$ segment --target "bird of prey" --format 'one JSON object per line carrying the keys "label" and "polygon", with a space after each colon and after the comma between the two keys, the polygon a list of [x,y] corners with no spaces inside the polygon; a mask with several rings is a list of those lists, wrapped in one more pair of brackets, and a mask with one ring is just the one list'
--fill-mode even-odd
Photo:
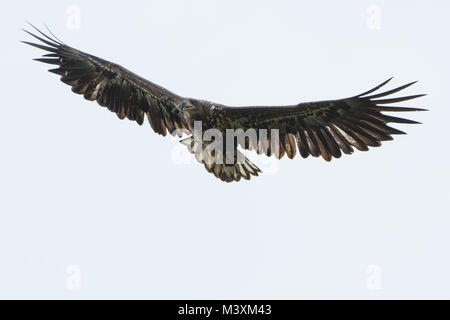
{"label": "bird of prey", "polygon": [[[238,150],[246,149],[270,156],[294,158],[297,152],[304,158],[320,156],[328,162],[333,158],[340,158],[342,154],[352,154],[355,148],[361,151],[367,151],[369,147],[379,147],[382,141],[393,140],[392,136],[403,132],[386,124],[391,123],[404,123],[411,124],[419,122],[384,114],[384,112],[399,112],[424,111],[424,109],[388,105],[424,96],[420,94],[400,97],[389,96],[412,85],[414,82],[380,93],[374,93],[389,82],[392,78],[361,94],[347,98],[335,100],[301,103],[284,106],[260,106],[232,107],[199,99],[185,98],[141,77],[118,65],[68,46],[61,41],[49,30],[49,36],[33,26],[39,35],[23,30],[42,43],[22,42],[49,52],[42,57],[34,60],[57,66],[49,71],[61,77],[61,81],[72,87],[73,92],[82,95],[88,100],[93,101],[115,113],[121,119],[127,118],[143,125],[145,116],[155,132],[161,135],[186,133],[191,135],[181,140],[211,174],[225,182],[240,181],[242,178],[248,180],[253,176],[258,176],[261,170]],[[258,133],[254,139],[245,138],[243,143],[225,141],[222,145],[231,146],[234,156],[230,161],[217,161],[225,158],[226,150],[210,150],[204,141],[198,141],[194,134],[194,124],[200,120],[204,130],[214,129],[223,135],[226,141],[226,131],[232,129],[245,131],[253,129]],[[262,130],[274,131],[278,132],[275,137],[261,134]],[[210,155],[215,161],[208,161]]]}

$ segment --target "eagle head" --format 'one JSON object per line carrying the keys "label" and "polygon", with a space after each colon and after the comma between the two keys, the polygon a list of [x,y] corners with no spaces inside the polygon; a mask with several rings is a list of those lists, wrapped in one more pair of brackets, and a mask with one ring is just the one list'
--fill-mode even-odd
{"label": "eagle head", "polygon": [[189,99],[181,102],[178,107],[183,117],[189,125],[189,126],[193,126],[194,121],[203,121],[205,117],[205,109],[203,104],[201,101],[193,99]]}

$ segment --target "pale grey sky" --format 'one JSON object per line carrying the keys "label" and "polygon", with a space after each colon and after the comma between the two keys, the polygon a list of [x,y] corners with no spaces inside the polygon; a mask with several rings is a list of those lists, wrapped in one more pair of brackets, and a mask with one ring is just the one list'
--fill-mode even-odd
{"label": "pale grey sky", "polygon": [[[2,92],[0,192],[0,298],[268,298],[450,298],[450,287],[448,246],[450,242],[448,141],[447,120],[450,116],[447,95],[449,86],[448,1],[198,1],[116,1],[69,1],[10,1],[3,5],[1,23],[2,37],[1,82]],[[390,88],[415,80],[420,82],[405,91],[409,94],[429,93],[426,97],[402,105],[425,107],[432,111],[407,115],[424,124],[395,126],[409,133],[368,152],[358,152],[329,163],[317,158],[272,161],[257,157],[257,162],[268,173],[249,182],[222,184],[199,165],[183,159],[176,140],[155,135],[148,124],[141,127],[130,121],[119,121],[115,115],[73,93],[41,64],[31,61],[43,53],[18,42],[31,39],[19,29],[27,27],[25,19],[41,27],[45,21],[67,44],[122,65],[178,94],[234,105],[286,104],[356,95],[395,75]]]}

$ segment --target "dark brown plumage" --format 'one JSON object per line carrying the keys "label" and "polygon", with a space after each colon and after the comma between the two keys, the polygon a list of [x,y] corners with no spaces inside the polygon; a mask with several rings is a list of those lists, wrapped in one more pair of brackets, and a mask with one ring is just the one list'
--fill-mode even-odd
{"label": "dark brown plumage", "polygon": [[[420,97],[424,95],[415,95],[393,98],[389,96],[410,86],[415,82],[377,94],[372,94],[388,83],[390,79],[370,90],[359,95],[344,99],[304,103],[287,106],[231,107],[206,101],[181,97],[133,73],[118,65],[70,47],[35,28],[43,37],[25,31],[43,43],[39,44],[28,42],[23,42],[49,52],[36,60],[56,67],[48,71],[60,76],[62,81],[72,87],[72,91],[83,96],[86,100],[97,101],[99,105],[106,107],[121,119],[127,118],[142,125],[146,116],[154,132],[165,136],[168,132],[172,134],[193,133],[193,121],[202,121],[203,129],[218,129],[224,136],[225,144],[230,142],[225,139],[227,129],[257,130],[256,139],[246,138],[244,142],[239,142],[241,148],[253,150],[260,154],[273,155],[280,159],[286,154],[291,160],[298,153],[304,158],[309,156],[320,157],[328,161],[334,158],[340,158],[342,153],[351,154],[356,149],[366,151],[371,147],[380,146],[382,141],[393,140],[392,135],[405,133],[386,124],[391,123],[404,123],[411,124],[419,122],[382,114],[385,112],[399,112],[422,111],[426,109],[400,107],[387,105]],[[237,161],[237,155],[242,156],[237,149],[238,142],[232,141],[235,154],[233,164],[212,162],[206,160],[212,158],[224,160],[226,150],[211,153],[204,141],[198,141],[194,135],[181,140],[211,174],[224,181],[229,182],[257,176],[261,171],[245,157],[243,162]],[[273,128],[278,130],[278,138],[271,141],[270,132]],[[265,140],[259,130],[267,130],[270,134]],[[194,145],[197,141],[199,146],[196,153]]]}

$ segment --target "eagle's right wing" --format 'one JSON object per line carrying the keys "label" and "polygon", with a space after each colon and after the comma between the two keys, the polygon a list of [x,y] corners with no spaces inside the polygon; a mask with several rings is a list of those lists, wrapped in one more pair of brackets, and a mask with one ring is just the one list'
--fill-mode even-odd
{"label": "eagle's right wing", "polygon": [[258,136],[256,141],[248,143],[245,147],[267,155],[274,153],[280,158],[285,154],[290,158],[294,158],[298,146],[299,153],[305,158],[311,155],[315,157],[321,156],[329,162],[332,158],[339,158],[342,153],[351,154],[354,147],[362,151],[367,151],[369,146],[375,147],[380,146],[382,141],[393,140],[392,135],[405,133],[386,124],[391,123],[419,123],[412,120],[387,115],[383,112],[399,112],[422,111],[426,109],[385,105],[417,98],[423,94],[395,98],[387,97],[410,86],[413,82],[385,92],[369,95],[386,84],[391,79],[360,95],[344,99],[304,103],[288,106],[262,107],[225,107],[222,111],[221,118],[227,128],[247,130],[253,128],[258,130],[265,129],[269,131],[273,129],[279,129],[278,151],[275,145],[271,147],[271,139],[264,141]]}
{"label": "eagle's right wing", "polygon": [[85,99],[97,101],[99,105],[107,107],[110,111],[115,112],[120,119],[128,118],[142,125],[146,114],[153,130],[165,137],[167,130],[171,133],[177,129],[188,130],[188,126],[176,107],[185,99],[137,75],[118,65],[80,51],[51,38],[34,27],[44,38],[23,30],[46,45],[39,44],[23,41],[27,44],[51,52],[40,58],[34,60],[58,66],[48,71],[61,76],[61,81],[71,86],[73,92],[84,95]]}

